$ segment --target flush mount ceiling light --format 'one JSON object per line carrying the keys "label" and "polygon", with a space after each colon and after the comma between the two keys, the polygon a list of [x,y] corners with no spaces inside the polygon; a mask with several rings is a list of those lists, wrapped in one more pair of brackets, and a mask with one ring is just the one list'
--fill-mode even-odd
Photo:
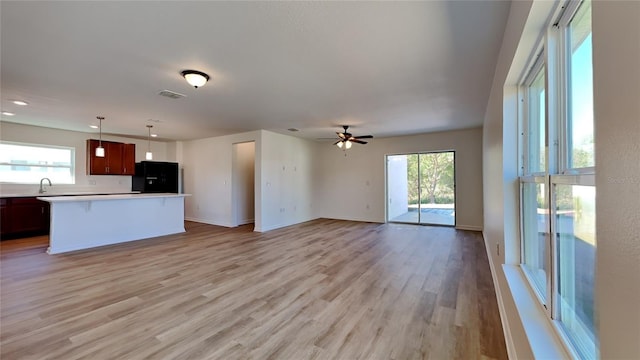
{"label": "flush mount ceiling light", "polygon": [[13,104],[20,105],[20,106],[24,106],[28,105],[28,103],[24,101],[20,100],[11,100]]}
{"label": "flush mount ceiling light", "polygon": [[146,126],[148,129],[148,149],[145,156],[146,160],[151,160],[153,159],[153,155],[151,151],[150,144],[151,132],[151,128],[154,126],[152,125],[146,125]]}
{"label": "flush mount ceiling light", "polygon": [[189,84],[197,88],[205,85],[210,78],[208,74],[195,70],[185,70],[181,72],[181,74]]}
{"label": "flush mount ceiling light", "polygon": [[98,126],[96,125],[89,125],[90,128],[94,129],[98,129]]}
{"label": "flush mount ceiling light", "polygon": [[103,119],[104,121],[104,117],[100,116],[96,116],[99,121],[99,144],[95,151],[95,156],[98,157],[105,157],[105,151],[103,147],[102,148],[101,137],[101,124]]}
{"label": "flush mount ceiling light", "polygon": [[11,112],[6,111],[2,111],[2,115],[9,116],[13,116],[16,114]]}

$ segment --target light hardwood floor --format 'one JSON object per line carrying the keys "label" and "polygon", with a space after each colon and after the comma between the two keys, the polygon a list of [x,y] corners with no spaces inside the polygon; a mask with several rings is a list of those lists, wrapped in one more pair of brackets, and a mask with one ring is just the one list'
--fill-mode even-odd
{"label": "light hardwood floor", "polygon": [[187,233],[59,255],[46,255],[47,236],[1,242],[0,309],[0,359],[8,359],[356,359],[455,359],[506,358],[505,345],[487,258],[480,233],[449,228],[394,224],[377,224],[321,219],[265,233],[254,233],[249,226],[232,229],[187,222]]}

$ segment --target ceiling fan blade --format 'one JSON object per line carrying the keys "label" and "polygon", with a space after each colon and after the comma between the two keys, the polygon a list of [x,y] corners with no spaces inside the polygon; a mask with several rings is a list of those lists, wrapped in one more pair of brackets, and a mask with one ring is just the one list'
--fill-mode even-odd
{"label": "ceiling fan blade", "polygon": [[361,139],[372,138],[374,137],[371,135],[365,135],[363,136],[356,136],[357,139]]}
{"label": "ceiling fan blade", "polygon": [[360,144],[367,144],[367,142],[366,141],[362,141],[355,138],[351,138],[349,141]]}
{"label": "ceiling fan blade", "polygon": [[339,140],[332,145],[336,145],[342,142],[342,140]]}
{"label": "ceiling fan blade", "polygon": [[344,133],[336,132],[336,134],[337,134],[339,138],[344,139],[345,139],[345,135]]}

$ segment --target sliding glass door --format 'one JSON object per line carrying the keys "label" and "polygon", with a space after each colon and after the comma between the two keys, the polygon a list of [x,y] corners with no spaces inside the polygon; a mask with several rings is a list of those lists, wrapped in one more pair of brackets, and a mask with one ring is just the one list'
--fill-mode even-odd
{"label": "sliding glass door", "polygon": [[455,152],[449,151],[447,152],[417,153],[387,156],[387,220],[393,222],[455,226]]}

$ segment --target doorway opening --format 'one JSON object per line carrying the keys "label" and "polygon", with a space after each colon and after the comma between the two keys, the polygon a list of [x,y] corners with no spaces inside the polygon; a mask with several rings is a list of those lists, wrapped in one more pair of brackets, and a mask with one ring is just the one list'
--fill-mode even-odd
{"label": "doorway opening", "polygon": [[255,142],[251,142],[237,143],[233,144],[232,157],[232,198],[233,222],[235,226],[250,224],[255,222]]}
{"label": "doorway opening", "polygon": [[415,153],[396,155],[387,155],[386,161],[387,183],[387,221],[392,222],[418,224],[455,226],[455,151],[443,151],[441,152]]}

